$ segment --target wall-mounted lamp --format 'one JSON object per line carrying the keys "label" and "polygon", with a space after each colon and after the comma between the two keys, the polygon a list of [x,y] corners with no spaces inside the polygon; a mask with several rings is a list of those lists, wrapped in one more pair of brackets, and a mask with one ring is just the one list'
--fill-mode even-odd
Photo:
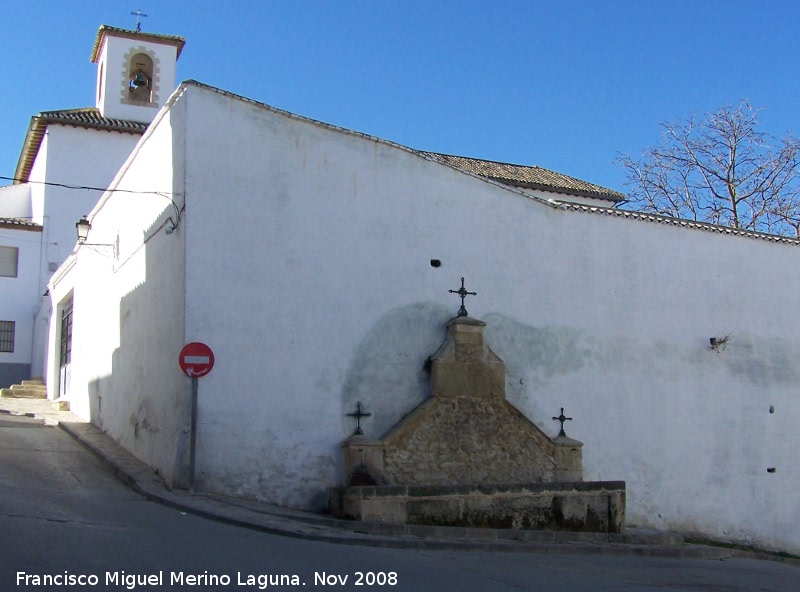
{"label": "wall-mounted lamp", "polygon": [[91,224],[84,215],[76,224],[77,235],[77,239],[79,244],[85,244],[89,232],[91,228]]}
{"label": "wall-mounted lamp", "polygon": [[79,245],[93,246],[97,247],[102,246],[113,248],[115,258],[117,254],[117,247],[115,244],[107,243],[90,243],[86,242],[89,232],[91,229],[91,224],[84,215],[76,224],[77,237],[77,241]]}

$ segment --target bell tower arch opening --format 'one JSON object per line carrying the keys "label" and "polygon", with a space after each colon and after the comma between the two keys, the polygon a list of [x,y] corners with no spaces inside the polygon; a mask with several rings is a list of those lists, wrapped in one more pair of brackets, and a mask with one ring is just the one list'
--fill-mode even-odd
{"label": "bell tower arch opening", "polygon": [[129,69],[128,84],[129,100],[139,103],[151,103],[153,92],[153,79],[154,73],[153,62],[153,58],[146,53],[137,53],[130,59],[128,71]]}
{"label": "bell tower arch opening", "polygon": [[126,88],[121,97],[124,103],[148,106],[152,103],[158,103],[156,91],[158,84],[158,60],[143,47],[131,49],[125,57],[127,75],[125,83]]}

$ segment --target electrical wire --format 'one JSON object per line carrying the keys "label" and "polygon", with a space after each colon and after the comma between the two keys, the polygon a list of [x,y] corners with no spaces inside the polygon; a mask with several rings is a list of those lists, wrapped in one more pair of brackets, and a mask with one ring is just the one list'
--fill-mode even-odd
{"label": "electrical wire", "polygon": [[143,191],[123,189],[116,189],[89,186],[75,185],[54,182],[38,181],[24,181],[20,179],[12,177],[0,176],[0,180],[6,180],[16,182],[24,183],[39,184],[77,190],[86,190],[106,192],[113,192],[137,194],[156,194],[171,199],[169,196],[178,195],[172,192],[150,191]]}
{"label": "electrical wire", "polygon": [[108,188],[67,184],[54,182],[40,181],[24,181],[15,177],[0,176],[0,180],[5,180],[23,183],[32,183],[69,189],[74,190],[83,190],[134,194],[143,195],[157,195],[168,199],[171,203],[175,214],[174,218],[171,216],[166,219],[172,224],[168,232],[169,234],[178,227],[182,215],[185,209],[185,204],[179,208],[171,196],[179,195],[172,192],[150,191],[143,191],[113,188],[115,189]]}

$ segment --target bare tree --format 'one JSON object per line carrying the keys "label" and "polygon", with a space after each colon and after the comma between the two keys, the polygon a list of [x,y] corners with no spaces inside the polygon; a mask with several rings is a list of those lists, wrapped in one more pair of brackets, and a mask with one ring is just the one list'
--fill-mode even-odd
{"label": "bare tree", "polygon": [[693,117],[673,123],[662,123],[662,144],[647,149],[638,162],[626,154],[616,160],[627,172],[625,184],[629,191],[626,207],[641,211],[800,238],[800,141],[788,134],[781,140],[758,130],[760,109],[752,109],[745,100],[737,106],[725,106],[699,120]]}

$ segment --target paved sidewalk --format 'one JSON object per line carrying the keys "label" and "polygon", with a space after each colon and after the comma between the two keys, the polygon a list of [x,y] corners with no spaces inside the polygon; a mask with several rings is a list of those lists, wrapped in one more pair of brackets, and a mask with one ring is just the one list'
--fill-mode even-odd
{"label": "paved sidewalk", "polygon": [[53,409],[50,401],[38,399],[21,399],[0,397],[0,412],[35,417],[49,425],[58,426],[95,454],[126,484],[146,498],[176,509],[227,523],[280,535],[343,544],[425,549],[450,549],[568,554],[636,555],[680,558],[717,559],[740,557],[777,559],[771,554],[699,545],[686,544],[680,535],[640,529],[628,529],[625,534],[579,533],[548,531],[522,531],[470,528],[382,524],[343,520],[320,514],[287,509],[268,504],[236,498],[168,488],[151,467],[138,460],[96,427],[70,413]]}

